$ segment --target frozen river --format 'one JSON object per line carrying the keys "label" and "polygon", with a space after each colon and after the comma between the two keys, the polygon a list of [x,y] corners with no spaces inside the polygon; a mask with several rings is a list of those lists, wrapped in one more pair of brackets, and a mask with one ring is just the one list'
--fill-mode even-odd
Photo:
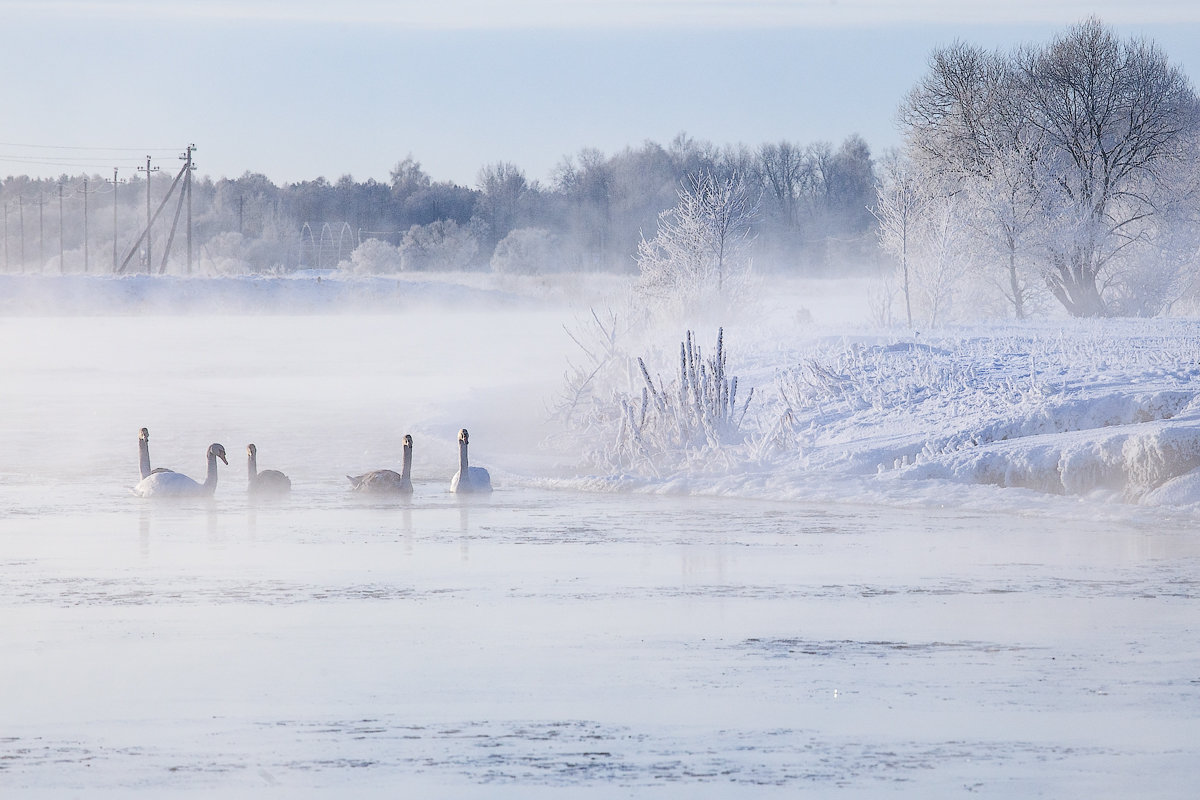
{"label": "frozen river", "polygon": [[[0,320],[0,446],[6,454],[0,475],[0,794],[6,797],[319,796],[574,797],[909,796],[1184,797],[1193,791],[1200,769],[1200,546],[1194,524],[1146,526],[1133,514],[919,512],[878,507],[548,490],[533,480],[550,458],[525,442],[539,433],[539,401],[561,373],[561,322],[552,314],[494,314],[485,319],[348,318],[37,318]],[[225,443],[231,457],[212,502],[166,503],[135,499],[137,428],[150,427],[152,460],[200,478],[209,441]],[[397,464],[400,436],[411,430],[417,443],[412,501],[364,501],[348,494],[344,473]],[[446,491],[458,426],[472,429],[473,454],[493,469],[494,494],[464,503]],[[250,504],[244,493],[244,446],[257,442],[260,467],[288,471],[295,489],[283,502]],[[458,337],[479,324],[493,335],[469,351]]]}

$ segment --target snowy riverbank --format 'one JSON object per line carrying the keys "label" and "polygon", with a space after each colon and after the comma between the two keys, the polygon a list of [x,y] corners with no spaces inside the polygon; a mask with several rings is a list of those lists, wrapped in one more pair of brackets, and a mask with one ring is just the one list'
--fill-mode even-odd
{"label": "snowy riverbank", "polygon": [[[739,442],[673,454],[650,469],[598,470],[581,463],[604,431],[580,428],[569,438],[549,415],[576,347],[564,330],[613,286],[602,280],[540,287],[476,276],[441,280],[436,293],[472,302],[407,304],[390,312],[323,304],[324,279],[261,285],[265,291],[316,295],[317,312],[219,313],[218,291],[258,291],[234,280],[150,283],[153,290],[211,299],[207,313],[126,312],[95,303],[87,314],[0,314],[0,708],[0,797],[158,798],[163,796],[577,798],[947,797],[968,790],[980,796],[1187,796],[1199,756],[1196,509],[1188,455],[1195,418],[1196,323],[1184,320],[1052,322],[913,334],[871,328],[861,285],[785,282],[754,304],[755,319],[723,319],[729,371],[757,389]],[[212,441],[230,453],[212,498],[165,502],[136,497],[139,428],[149,427],[151,463],[200,477]],[[365,499],[350,491],[345,475],[399,466],[404,434],[414,436],[412,496]],[[472,462],[490,469],[495,492],[465,499],[448,492],[460,426],[470,428]],[[682,332],[672,323],[623,343],[669,384]],[[247,494],[246,444],[254,442],[260,468],[284,470],[293,485],[288,497],[261,502]],[[716,328],[700,327],[699,344],[709,353]]]}
{"label": "snowy riverbank", "polygon": [[[1189,319],[1042,320],[1026,323],[983,323],[965,328],[915,332],[871,326],[865,282],[779,280],[752,303],[752,313],[724,321],[728,373],[756,391],[736,443],[690,445],[657,462],[595,457],[620,431],[610,425],[621,396],[637,404],[643,382],[631,359],[642,355],[655,379],[668,386],[676,372],[683,324],[630,333],[618,345],[618,359],[589,400],[600,413],[581,425],[577,417],[558,429],[546,419],[555,404],[553,385],[579,352],[566,333],[592,308],[618,302],[625,279],[612,276],[563,276],[550,280],[482,275],[349,277],[327,272],[278,277],[163,278],[146,276],[0,276],[0,325],[19,326],[19,316],[62,316],[63,346],[88,334],[88,315],[235,315],[253,338],[282,323],[255,321],[259,315],[426,315],[452,330],[457,313],[484,330],[532,331],[536,313],[538,332],[509,347],[494,342],[495,355],[445,380],[506,387],[501,401],[482,400],[510,416],[493,420],[505,445],[496,462],[512,482],[600,490],[622,490],[937,506],[949,501],[987,508],[1058,494],[1091,502],[1200,508],[1200,321]],[[381,379],[380,370],[408,371],[410,359],[454,364],[457,346],[429,326],[399,332],[405,343],[387,358],[343,365],[363,391],[399,392],[396,402],[416,418],[398,423],[441,433],[458,423],[440,418],[433,392]],[[696,342],[711,353],[717,325],[697,326]],[[306,353],[287,354],[302,371]],[[245,370],[255,370],[254,355],[247,352]]]}

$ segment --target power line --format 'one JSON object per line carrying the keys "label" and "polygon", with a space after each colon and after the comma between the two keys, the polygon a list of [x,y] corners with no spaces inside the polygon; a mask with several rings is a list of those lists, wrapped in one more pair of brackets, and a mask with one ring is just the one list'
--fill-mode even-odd
{"label": "power line", "polygon": [[133,162],[139,160],[131,156],[125,156],[113,158],[103,158],[99,156],[83,157],[60,156],[50,160],[48,157],[24,154],[0,153],[0,159],[16,161],[27,161],[39,163],[75,163],[100,160],[109,161],[113,160]]}
{"label": "power line", "polygon": [[50,160],[19,156],[10,156],[0,153],[0,163],[30,166],[43,166],[67,169],[86,169],[101,170],[110,169],[114,163],[131,166],[140,162],[137,158],[96,159],[64,159]]}
{"label": "power line", "polygon": [[88,169],[99,170],[111,168],[114,164],[129,166],[139,163],[139,159],[129,154],[136,153],[161,158],[175,152],[175,148],[163,147],[118,147],[0,142],[0,163],[33,167],[47,167],[61,169]]}
{"label": "power line", "polygon": [[175,148],[165,147],[115,147],[93,146],[78,146],[35,144],[5,142],[0,142],[0,147],[11,147],[37,149],[76,150],[81,150],[94,152],[99,151],[128,151],[141,153],[157,151],[173,151]]}

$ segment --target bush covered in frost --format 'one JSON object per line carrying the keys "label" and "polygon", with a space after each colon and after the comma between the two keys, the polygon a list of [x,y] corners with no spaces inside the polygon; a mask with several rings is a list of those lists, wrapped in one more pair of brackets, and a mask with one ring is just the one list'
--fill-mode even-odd
{"label": "bush covered in frost", "polygon": [[399,247],[404,271],[464,271],[474,268],[479,249],[479,240],[476,230],[471,226],[460,226],[453,220],[441,220],[425,225],[414,225],[404,235]]}
{"label": "bush covered in frost", "polygon": [[[718,331],[714,353],[706,358],[690,330],[680,344],[674,377],[669,381],[651,371],[643,357],[631,358],[617,346],[615,317],[605,322],[593,314],[593,342],[586,344],[575,338],[589,358],[585,366],[574,368],[568,376],[568,388],[559,405],[559,414],[568,429],[585,444],[585,457],[592,466],[611,471],[644,470],[655,475],[711,461],[714,453],[747,441],[742,426],[755,392],[752,387],[741,397],[738,377],[729,374],[722,330]],[[628,387],[621,390],[613,384],[622,382]]]}
{"label": "bush covered in frost", "polygon": [[562,271],[564,260],[556,237],[547,230],[539,228],[521,228],[512,231],[499,242],[492,256],[490,263],[493,272],[508,274],[543,275]]}
{"label": "bush covered in frost", "polygon": [[349,270],[357,274],[387,274],[399,272],[403,266],[399,249],[385,241],[372,238],[364,241],[352,251],[348,265]]}

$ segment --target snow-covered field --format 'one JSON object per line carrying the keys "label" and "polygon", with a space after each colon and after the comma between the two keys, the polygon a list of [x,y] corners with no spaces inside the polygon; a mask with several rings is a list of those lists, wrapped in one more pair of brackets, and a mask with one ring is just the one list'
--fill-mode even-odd
{"label": "snow-covered field", "polygon": [[[550,416],[579,350],[566,331],[620,291],[619,280],[339,279],[330,274],[286,278],[180,280],[0,276],[0,792],[6,796],[563,796],[995,796],[1183,797],[1194,787],[1200,755],[1199,463],[1198,324],[1192,320],[1047,321],[916,333],[872,329],[864,284],[782,283],[724,326],[729,371],[756,390],[739,440],[602,469],[603,414],[565,433]],[[134,498],[138,428],[150,428],[152,461],[202,478],[205,448],[219,440],[231,454],[212,501],[156,502]],[[397,464],[404,433],[416,439],[412,501],[365,501],[350,494],[344,475]],[[459,427],[471,429],[472,459],[491,468],[495,493],[463,503],[446,491]],[[665,325],[622,342],[664,385],[672,382],[682,331]],[[294,484],[287,500],[253,503],[245,495],[244,447],[256,442],[260,468],[284,469]],[[638,398],[638,374],[605,390]],[[711,353],[716,325],[696,328],[697,341]]]}

